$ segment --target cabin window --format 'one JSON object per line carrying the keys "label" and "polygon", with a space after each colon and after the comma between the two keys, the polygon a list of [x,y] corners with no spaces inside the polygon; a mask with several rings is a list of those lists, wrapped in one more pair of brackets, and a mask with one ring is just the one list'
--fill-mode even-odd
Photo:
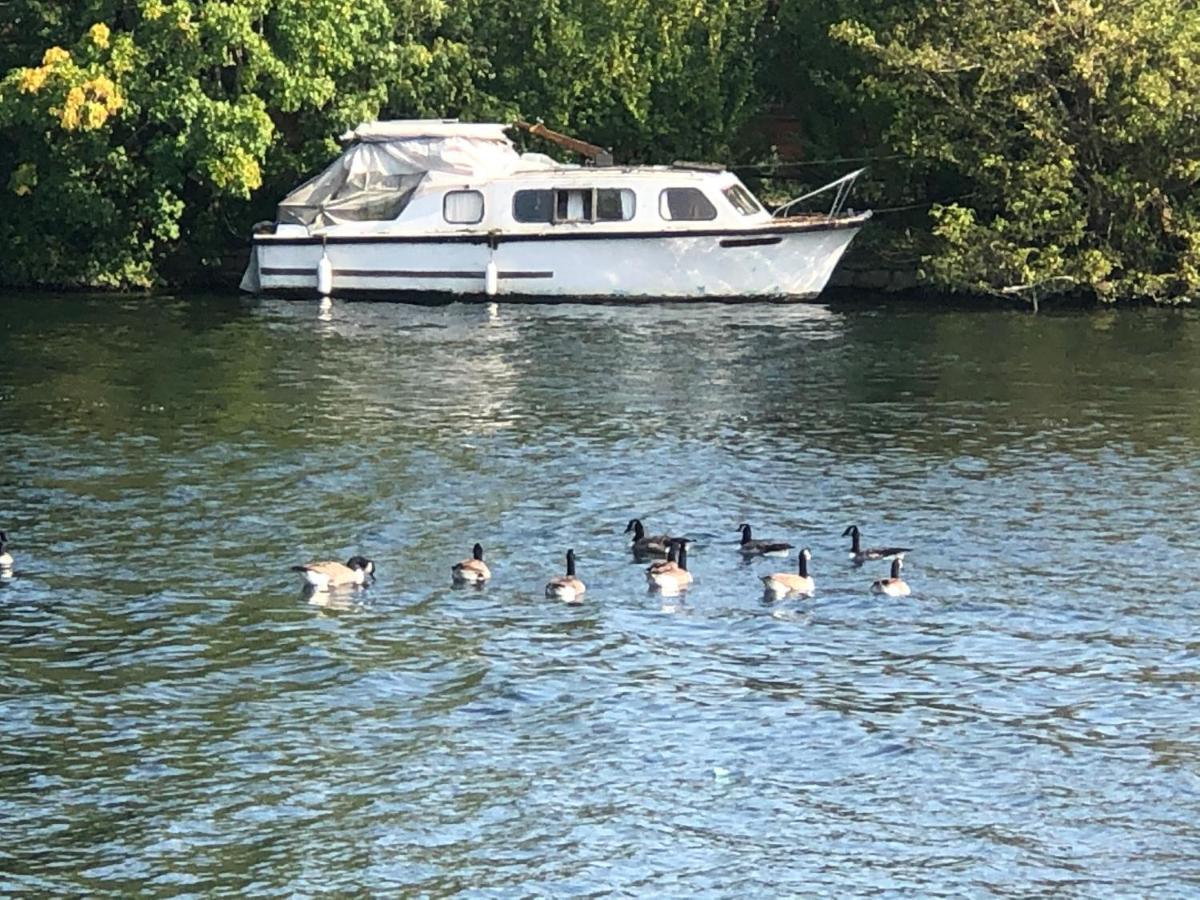
{"label": "cabin window", "polygon": [[513,210],[514,219],[520,222],[580,223],[602,221],[627,221],[633,218],[636,204],[634,192],[628,188],[565,188],[550,190],[521,190],[514,195]]}
{"label": "cabin window", "polygon": [[669,220],[710,220],[716,218],[717,212],[710,200],[698,189],[690,187],[686,188],[667,188],[660,193],[660,213],[663,218]]}
{"label": "cabin window", "polygon": [[445,222],[456,224],[476,224],[482,221],[484,213],[484,199],[481,192],[473,190],[458,190],[445,193],[443,208]]}
{"label": "cabin window", "polygon": [[596,221],[628,221],[632,219],[635,211],[635,196],[633,191],[628,189],[596,189]]}
{"label": "cabin window", "polygon": [[513,216],[516,221],[529,223],[538,222],[548,223],[554,221],[555,200],[553,190],[521,190],[514,193],[513,206]]}
{"label": "cabin window", "polygon": [[555,221],[560,222],[587,222],[592,221],[593,204],[593,189],[561,189],[556,191],[556,208]]}
{"label": "cabin window", "polygon": [[738,212],[744,215],[750,215],[760,211],[760,207],[756,200],[745,187],[739,184],[734,184],[723,191],[724,195]]}

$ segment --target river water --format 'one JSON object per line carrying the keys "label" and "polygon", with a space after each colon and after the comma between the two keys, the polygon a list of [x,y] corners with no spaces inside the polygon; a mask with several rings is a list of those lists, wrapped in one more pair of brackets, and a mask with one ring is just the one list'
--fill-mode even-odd
{"label": "river water", "polygon": [[[918,895],[1195,896],[1200,890],[1200,315],[1164,310],[1041,315],[878,306],[409,306],[240,301],[236,298],[138,299],[20,296],[0,300],[0,526],[10,535],[16,571],[0,584],[0,888],[39,894],[625,896]],[[651,529],[692,535],[693,588],[680,598],[650,594],[621,532],[634,515]],[[735,527],[812,548],[815,597],[765,603],[758,577],[796,561],[740,559]],[[305,596],[291,564],[356,553],[377,561],[374,584],[331,597]],[[888,564],[850,565],[843,529],[857,522],[867,543],[909,545],[904,600],[869,593]],[[576,549],[587,602],[572,608],[542,596],[569,546]],[[450,565],[482,542],[495,577],[483,591],[451,589]]]}

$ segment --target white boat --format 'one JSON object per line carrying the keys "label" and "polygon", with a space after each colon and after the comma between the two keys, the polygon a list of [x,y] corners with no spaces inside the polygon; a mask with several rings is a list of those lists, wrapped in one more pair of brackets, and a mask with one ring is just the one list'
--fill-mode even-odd
{"label": "white boat", "polygon": [[[718,165],[678,163],[670,166],[616,166],[602,149],[549,131],[539,125],[523,127],[593,158],[590,165],[563,164],[539,153],[518,153],[502,125],[436,120],[365,123],[344,138],[352,143],[329,168],[293,191],[280,203],[276,221],[256,225],[243,291],[289,297],[336,296],[411,299],[416,295],[457,295],[482,298],[630,300],[677,299],[813,299],[820,293],[850,242],[871,214],[843,209],[857,171],[768,213],[733,173]],[[794,212],[802,202],[823,193],[833,194],[832,207],[821,213]]]}

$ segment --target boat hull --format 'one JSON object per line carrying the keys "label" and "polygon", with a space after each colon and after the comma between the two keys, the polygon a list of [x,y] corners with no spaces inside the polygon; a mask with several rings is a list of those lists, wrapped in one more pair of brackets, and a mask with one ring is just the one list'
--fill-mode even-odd
{"label": "boat hull", "polygon": [[256,293],[298,298],[318,296],[318,268],[324,255],[330,262],[333,296],[411,299],[418,295],[445,294],[457,299],[589,299],[605,301],[739,299],[807,300],[817,297],[863,222],[852,220],[736,231],[582,234],[563,229],[553,234],[348,235],[324,238],[256,235],[243,289]]}

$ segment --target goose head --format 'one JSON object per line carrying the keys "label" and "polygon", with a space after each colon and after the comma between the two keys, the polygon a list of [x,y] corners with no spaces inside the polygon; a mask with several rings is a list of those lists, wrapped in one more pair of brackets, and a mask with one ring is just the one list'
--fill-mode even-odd
{"label": "goose head", "polygon": [[363,572],[367,576],[373,575],[376,567],[374,562],[360,555],[357,555],[350,558],[347,562],[347,567],[354,570]]}

